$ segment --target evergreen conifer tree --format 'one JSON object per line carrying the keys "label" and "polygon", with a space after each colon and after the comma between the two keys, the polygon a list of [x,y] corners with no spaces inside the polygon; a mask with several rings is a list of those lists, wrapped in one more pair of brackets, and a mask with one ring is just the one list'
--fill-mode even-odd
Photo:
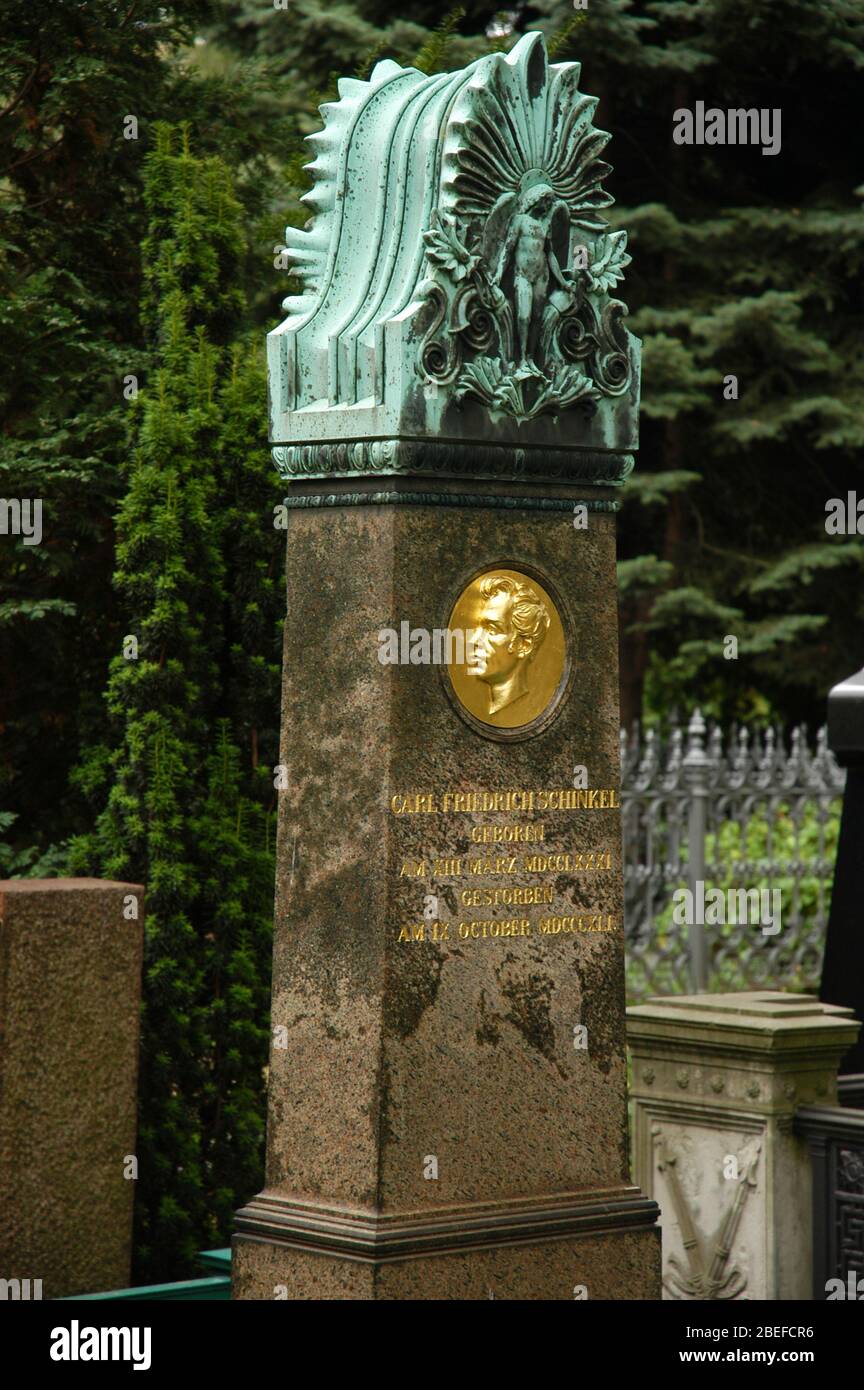
{"label": "evergreen conifer tree", "polygon": [[[69,789],[69,773],[84,746],[104,739],[103,674],[123,632],[110,578],[115,566],[113,518],[123,494],[126,423],[135,387],[148,381],[152,350],[140,320],[141,246],[148,223],[141,176],[157,120],[192,122],[198,151],[221,154],[234,170],[247,224],[254,225],[268,204],[269,168],[285,144],[288,116],[274,100],[262,121],[252,73],[207,71],[193,58],[208,51],[201,31],[220,9],[218,0],[142,0],[33,5],[30,0],[2,0],[0,58],[0,497],[41,500],[43,541],[32,547],[16,536],[0,536],[0,822],[7,858],[23,872],[64,869],[60,843],[86,823],[87,808]],[[248,229],[238,283],[252,302],[272,263],[250,250]],[[266,316],[272,317],[272,285]]]}
{"label": "evergreen conifer tree", "polygon": [[[856,663],[864,604],[860,540],[825,535],[826,503],[857,485],[856,453],[864,442],[864,373],[857,347],[864,245],[859,162],[851,139],[864,58],[864,7],[856,0],[591,0],[568,56],[582,60],[584,90],[600,97],[596,121],[612,134],[614,222],[628,228],[633,259],[622,292],[631,309],[631,326],[644,340],[641,447],[637,467],[624,492],[621,522],[622,712],[625,718],[697,699],[715,715],[823,720],[825,691]],[[781,109],[781,153],[764,157],[759,146],[678,146],[672,138],[674,112],[702,100],[708,108]],[[549,27],[560,26],[572,7],[564,0],[534,0]],[[724,636],[738,637],[737,661],[724,658]]]}
{"label": "evergreen conifer tree", "polygon": [[145,189],[150,225],[144,247],[145,319],[160,365],[136,401],[127,493],[119,511],[116,586],[125,623],[124,648],[113,660],[107,697],[117,743],[92,749],[77,778],[94,804],[104,803],[92,833],[74,844],[75,867],[146,884],[145,989],[141,1056],[137,1227],[141,1277],[165,1277],[189,1270],[195,1250],[228,1236],[230,1211],[260,1183],[274,859],[267,824],[273,785],[261,759],[275,760],[275,725],[278,717],[279,537],[271,523],[277,493],[267,451],[261,447],[262,366],[260,353],[223,346],[243,306],[237,280],[245,246],[242,215],[229,172],[217,157],[198,158],[164,126],[147,161]]}

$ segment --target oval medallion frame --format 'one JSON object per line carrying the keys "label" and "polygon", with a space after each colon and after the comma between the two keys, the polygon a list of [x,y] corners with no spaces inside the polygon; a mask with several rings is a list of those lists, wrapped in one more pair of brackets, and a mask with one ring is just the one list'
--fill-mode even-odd
{"label": "oval medallion frame", "polygon": [[484,575],[500,571],[524,575],[539,585],[547,593],[555,608],[562,628],[564,643],[563,669],[556,688],[543,710],[527,723],[510,728],[492,725],[475,716],[463,703],[453,684],[447,663],[439,665],[439,676],[450,704],[463,723],[483,737],[495,742],[512,743],[525,741],[542,733],[558,718],[570,694],[577,664],[574,652],[574,635],[576,630],[570,609],[554,582],[539,568],[531,562],[499,559],[489,561],[465,571],[451,591],[445,626],[449,625],[457,604],[471,585]]}

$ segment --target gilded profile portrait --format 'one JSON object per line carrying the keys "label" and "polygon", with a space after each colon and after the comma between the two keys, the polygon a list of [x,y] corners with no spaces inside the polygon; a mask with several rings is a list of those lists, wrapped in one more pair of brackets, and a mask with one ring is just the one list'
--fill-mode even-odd
{"label": "gilded profile portrait", "polygon": [[474,579],[457,599],[449,623],[450,629],[465,632],[465,661],[448,663],[449,680],[459,702],[474,718],[496,729],[515,729],[532,723],[546,710],[560,689],[565,667],[565,640],[560,615],[549,593],[536,579],[519,571],[504,568],[487,571]]}

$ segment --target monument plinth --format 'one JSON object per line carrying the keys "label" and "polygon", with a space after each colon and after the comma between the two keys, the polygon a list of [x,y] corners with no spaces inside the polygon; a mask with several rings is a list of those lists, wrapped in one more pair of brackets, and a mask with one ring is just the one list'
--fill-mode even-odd
{"label": "monument plinth", "polygon": [[431,77],[382,62],[369,82],[343,81],[317,141],[312,223],[289,242],[307,287],[270,341],[271,427],[278,467],[290,479],[280,809],[266,1189],[237,1215],[233,1293],[240,1298],[658,1298],[657,1208],[628,1181],[627,1158],[614,491],[632,466],[638,412],[638,344],[623,326],[624,306],[609,295],[627,263],[623,233],[604,229],[605,135],[592,126],[594,101],[578,92],[578,64],[549,66],[540,34],[458,72]]}

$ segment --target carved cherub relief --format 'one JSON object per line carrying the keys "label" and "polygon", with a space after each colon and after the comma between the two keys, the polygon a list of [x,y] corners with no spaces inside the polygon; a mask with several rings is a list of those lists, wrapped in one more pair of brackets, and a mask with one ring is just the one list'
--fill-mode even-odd
{"label": "carved cherub relief", "polygon": [[488,221],[484,238],[484,258],[487,265],[495,265],[492,281],[509,298],[515,309],[515,333],[518,367],[536,374],[531,360],[547,336],[543,330],[574,302],[577,283],[568,267],[570,224],[566,206],[549,185],[542,182],[528,186],[524,192],[504,194],[498,201]]}

